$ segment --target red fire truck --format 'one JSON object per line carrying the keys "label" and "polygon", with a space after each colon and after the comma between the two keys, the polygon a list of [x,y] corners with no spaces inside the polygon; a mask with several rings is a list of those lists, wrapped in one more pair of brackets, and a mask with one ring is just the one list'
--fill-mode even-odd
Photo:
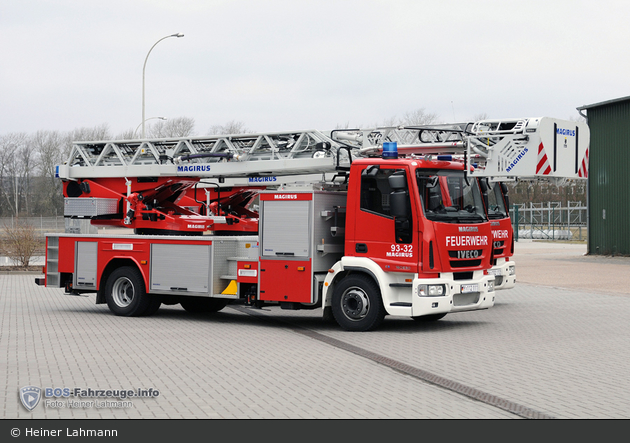
{"label": "red fire truck", "polygon": [[[434,321],[450,313],[493,307],[496,266],[507,267],[495,257],[500,239],[493,237],[493,224],[486,177],[500,177],[507,162],[511,171],[530,161],[531,144],[555,137],[545,133],[549,120],[558,125],[566,122],[548,119],[527,119],[509,123],[487,122],[476,131],[453,128],[385,128],[372,130],[306,131],[150,140],[76,142],[66,163],[57,167],[57,176],[64,181],[65,217],[90,219],[93,225],[132,228],[134,235],[64,234],[47,236],[45,276],[36,283],[65,289],[68,294],[96,293],[96,303],[107,303],[113,314],[125,316],[152,315],[163,304],[179,304],[190,312],[215,312],[236,301],[252,306],[275,305],[285,309],[323,309],[345,330],[364,331],[377,328],[386,315]],[[434,155],[449,153],[463,156],[463,161],[447,161]],[[579,127],[580,136],[588,141],[588,128]],[[581,145],[576,144],[575,155],[584,158]],[[474,169],[472,159],[482,161]]]}

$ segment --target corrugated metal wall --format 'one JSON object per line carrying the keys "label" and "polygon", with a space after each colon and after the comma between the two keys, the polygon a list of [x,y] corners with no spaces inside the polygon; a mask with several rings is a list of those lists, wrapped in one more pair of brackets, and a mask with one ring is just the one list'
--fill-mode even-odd
{"label": "corrugated metal wall", "polygon": [[587,109],[588,122],[590,130],[589,169],[588,191],[589,195],[589,253],[600,255],[630,255],[630,100],[623,100]]}

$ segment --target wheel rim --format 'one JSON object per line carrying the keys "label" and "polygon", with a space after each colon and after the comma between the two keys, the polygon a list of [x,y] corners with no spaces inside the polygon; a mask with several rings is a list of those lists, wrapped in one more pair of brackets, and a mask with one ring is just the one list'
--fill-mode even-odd
{"label": "wheel rim", "polygon": [[135,294],[133,283],[126,277],[120,277],[114,284],[112,290],[112,296],[113,300],[117,306],[122,307],[128,307],[132,302],[134,298]]}
{"label": "wheel rim", "polygon": [[366,317],[369,310],[369,300],[367,294],[360,287],[351,287],[344,292],[341,298],[341,305],[342,311],[347,318],[353,321],[358,321]]}

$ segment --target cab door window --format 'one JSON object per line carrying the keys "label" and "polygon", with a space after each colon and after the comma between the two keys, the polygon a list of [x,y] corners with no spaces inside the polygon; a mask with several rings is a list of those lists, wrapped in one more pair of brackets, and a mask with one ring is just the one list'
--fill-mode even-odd
{"label": "cab door window", "polygon": [[[361,176],[361,188],[360,209],[394,220],[395,224],[395,239],[396,243],[412,243],[413,222],[408,185],[405,171],[402,169],[382,169],[377,165],[368,167],[364,170]],[[394,217],[391,204],[392,194],[397,194],[393,197],[398,200],[399,213]],[[390,186],[390,175],[402,176],[403,180],[394,180],[397,184],[395,189]],[[401,207],[406,209],[401,211]]]}

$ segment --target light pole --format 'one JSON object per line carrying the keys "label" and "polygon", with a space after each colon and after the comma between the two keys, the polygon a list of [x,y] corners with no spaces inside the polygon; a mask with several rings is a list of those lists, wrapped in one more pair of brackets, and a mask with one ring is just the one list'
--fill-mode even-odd
{"label": "light pole", "polygon": [[158,40],[151,48],[148,52],[144,62],[143,68],[142,89],[142,138],[145,139],[145,74],[146,64],[149,56],[154,47],[161,41],[167,38],[174,37],[180,38],[184,36],[181,32],[176,34],[168,35]]}
{"label": "light pole", "polygon": [[[132,135],[132,138],[135,138],[136,133],[140,127],[140,126],[144,124],[145,121],[148,121],[154,119],[167,120],[167,118],[163,117],[151,117],[146,119],[142,121],[142,123],[137,126]],[[144,139],[144,136],[143,137]]]}

